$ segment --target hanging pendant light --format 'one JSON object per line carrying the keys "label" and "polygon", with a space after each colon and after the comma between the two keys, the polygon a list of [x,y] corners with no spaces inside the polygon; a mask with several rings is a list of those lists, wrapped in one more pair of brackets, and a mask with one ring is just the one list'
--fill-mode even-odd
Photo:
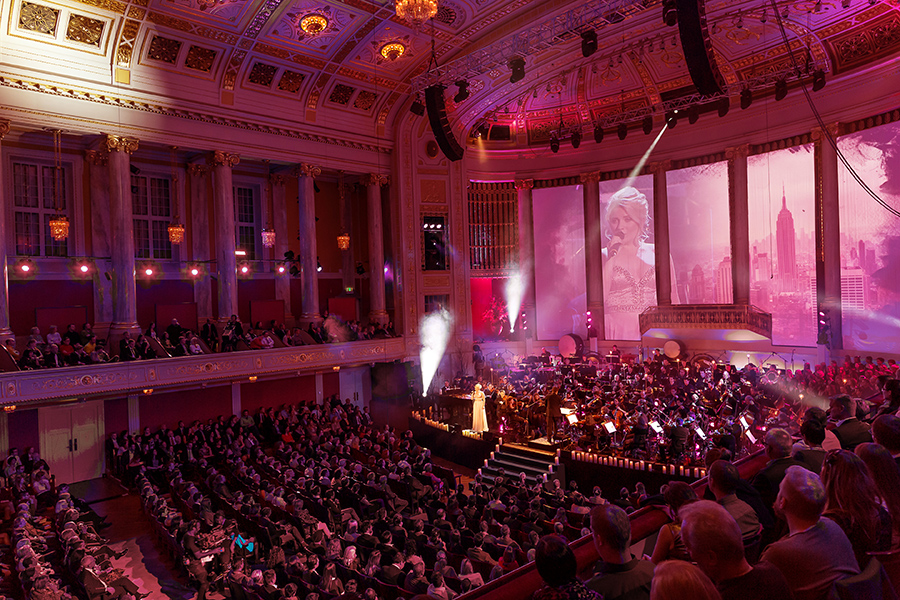
{"label": "hanging pendant light", "polygon": [[337,236],[337,243],[340,250],[348,250],[350,246],[350,235],[344,232]]}
{"label": "hanging pendant light", "polygon": [[52,238],[56,241],[63,241],[67,239],[69,231],[69,222],[67,218],[63,213],[60,206],[60,192],[62,181],[61,154],[61,130],[53,130],[54,142],[54,150],[55,164],[53,194],[55,215],[50,219],[49,224],[50,231]]}
{"label": "hanging pendant light", "polygon": [[417,27],[435,16],[438,10],[438,0],[395,0],[395,11],[397,16]]}
{"label": "hanging pendant light", "polygon": [[268,217],[268,225],[261,232],[262,243],[265,248],[273,248],[276,240],[276,233],[272,225],[272,213],[274,209],[272,174],[269,166],[270,160],[263,161],[267,166],[267,187],[266,191],[267,195]]}
{"label": "hanging pendant light", "polygon": [[174,217],[172,223],[167,227],[170,244],[180,244],[184,241],[185,235],[185,227],[180,221],[179,217],[178,186],[178,176],[176,166],[176,156],[177,146],[170,146],[171,162],[171,167],[173,187],[173,192],[172,196],[174,205]]}

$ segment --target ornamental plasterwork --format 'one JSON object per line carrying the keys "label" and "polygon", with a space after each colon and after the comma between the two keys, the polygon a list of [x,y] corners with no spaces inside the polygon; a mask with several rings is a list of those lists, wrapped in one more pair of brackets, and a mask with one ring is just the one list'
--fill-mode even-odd
{"label": "ornamental plasterwork", "polygon": [[222,20],[234,23],[240,21],[246,10],[253,4],[252,0],[165,0],[162,5],[167,9],[174,9],[180,12],[185,12],[189,13],[194,12],[212,16]]}
{"label": "ornamental plasterwork", "polygon": [[130,66],[138,33],[140,29],[140,21],[130,20],[125,21],[121,31],[116,51],[116,63],[119,67],[126,68]]}
{"label": "ornamental plasterwork", "polygon": [[50,7],[35,3],[23,2],[20,9],[18,27],[24,30],[55,36],[60,11]]}

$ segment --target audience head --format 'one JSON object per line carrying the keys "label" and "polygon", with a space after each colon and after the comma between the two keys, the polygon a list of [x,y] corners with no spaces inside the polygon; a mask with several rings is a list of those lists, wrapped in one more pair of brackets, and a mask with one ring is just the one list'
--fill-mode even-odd
{"label": "audience head", "polygon": [[776,514],[784,514],[788,519],[792,517],[807,522],[816,522],[823,512],[826,500],[825,492],[819,476],[800,466],[794,465],[786,469],[785,476],[780,485],[779,490],[774,506]]}
{"label": "audience head", "polygon": [[540,539],[535,549],[535,567],[543,580],[549,587],[558,587],[575,579],[577,568],[576,559],[566,540],[558,535],[547,535]]}
{"label": "audience head", "polygon": [[827,509],[844,512],[859,522],[871,521],[876,511],[876,504],[879,498],[879,494],[866,465],[860,457],[847,450],[832,450],[827,453],[823,462],[820,478],[825,491]]}
{"label": "audience head", "polygon": [[624,510],[613,504],[596,506],[592,511],[590,520],[594,543],[601,557],[605,562],[624,562],[630,559],[628,555],[631,542],[631,525],[628,517]]}
{"label": "audience head", "polygon": [[716,460],[709,468],[709,488],[718,499],[735,493],[740,481],[740,476],[737,469],[732,463],[722,460]]}
{"label": "audience head", "polygon": [[654,570],[650,596],[650,600],[680,600],[687,598],[694,600],[721,600],[721,596],[712,582],[696,565],[680,560],[671,560],[658,564]]}
{"label": "audience head", "polygon": [[682,531],[682,538],[692,558],[712,580],[717,581],[726,578],[719,574],[729,573],[731,568],[741,565],[745,559],[744,548],[740,527],[724,507],[715,502],[702,500],[685,507],[683,512]]}
{"label": "audience head", "polygon": [[686,505],[696,501],[697,497],[696,493],[690,485],[684,482],[675,481],[669,484],[663,494],[666,504],[671,511],[672,518],[676,519],[679,513],[680,509]]}
{"label": "audience head", "polygon": [[878,417],[874,422],[872,426],[872,434],[875,442],[882,445],[893,455],[900,453],[900,418],[894,415],[886,414]]}
{"label": "audience head", "polygon": [[804,421],[801,425],[800,430],[801,435],[808,446],[813,447],[821,446],[824,441],[826,436],[825,432],[825,428],[823,424],[817,420],[811,420],[813,419]]}
{"label": "audience head", "polygon": [[832,420],[838,421],[855,416],[856,404],[850,396],[843,394],[831,398],[829,410]]}
{"label": "audience head", "polygon": [[786,430],[779,428],[773,428],[768,431],[765,436],[764,441],[767,456],[773,460],[790,456],[792,451],[792,439],[790,435]]}

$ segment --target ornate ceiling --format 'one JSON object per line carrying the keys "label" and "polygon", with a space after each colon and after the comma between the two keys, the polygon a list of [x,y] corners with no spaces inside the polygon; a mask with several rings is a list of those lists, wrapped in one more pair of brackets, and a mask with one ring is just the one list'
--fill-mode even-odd
{"label": "ornate ceiling", "polygon": [[[414,79],[429,67],[432,42],[441,65],[560,17],[577,6],[623,4],[624,0],[441,0],[437,18],[417,31],[395,17],[391,0],[3,0],[0,66],[0,84],[198,120],[296,133],[314,129],[319,136],[339,138],[368,147],[386,145],[397,117],[407,117]],[[618,19],[597,17],[590,26],[598,31],[599,49],[592,57],[583,58],[578,32],[561,34],[526,59],[526,78],[511,84],[505,62],[469,78],[471,96],[457,106],[451,99],[457,89],[448,80],[448,110],[458,134],[480,124],[509,125],[512,135],[507,145],[544,143],[562,118],[568,126],[588,128],[606,115],[639,107],[650,107],[693,90],[675,27],[664,26],[660,0],[642,0]],[[897,0],[854,0],[844,9],[841,0],[775,0],[795,55],[824,68],[830,77],[842,77],[876,61],[895,59],[900,49],[900,5]],[[726,80],[732,83],[790,66],[782,35],[773,15],[772,0],[708,0],[706,7],[716,59]],[[312,16],[322,30],[302,27],[303,19]],[[386,53],[387,44],[402,44],[402,55]]]}

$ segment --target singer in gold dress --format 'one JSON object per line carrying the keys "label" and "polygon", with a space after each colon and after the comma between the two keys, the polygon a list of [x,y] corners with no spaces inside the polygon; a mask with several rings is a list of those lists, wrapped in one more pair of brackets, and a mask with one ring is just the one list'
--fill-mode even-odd
{"label": "singer in gold dress", "polygon": [[[645,195],[630,185],[621,189],[612,196],[606,206],[606,235],[609,241],[603,252],[604,319],[607,340],[639,340],[641,336],[637,316],[649,307],[657,304],[656,286],[655,245],[647,242],[651,229],[648,201]],[[674,267],[670,266],[672,274],[673,303],[677,303]]]}
{"label": "singer in gold dress", "polygon": [[485,394],[482,390],[481,384],[475,384],[475,390],[472,395],[473,405],[473,416],[472,431],[479,433],[488,432],[487,418],[485,404],[486,398]]}

